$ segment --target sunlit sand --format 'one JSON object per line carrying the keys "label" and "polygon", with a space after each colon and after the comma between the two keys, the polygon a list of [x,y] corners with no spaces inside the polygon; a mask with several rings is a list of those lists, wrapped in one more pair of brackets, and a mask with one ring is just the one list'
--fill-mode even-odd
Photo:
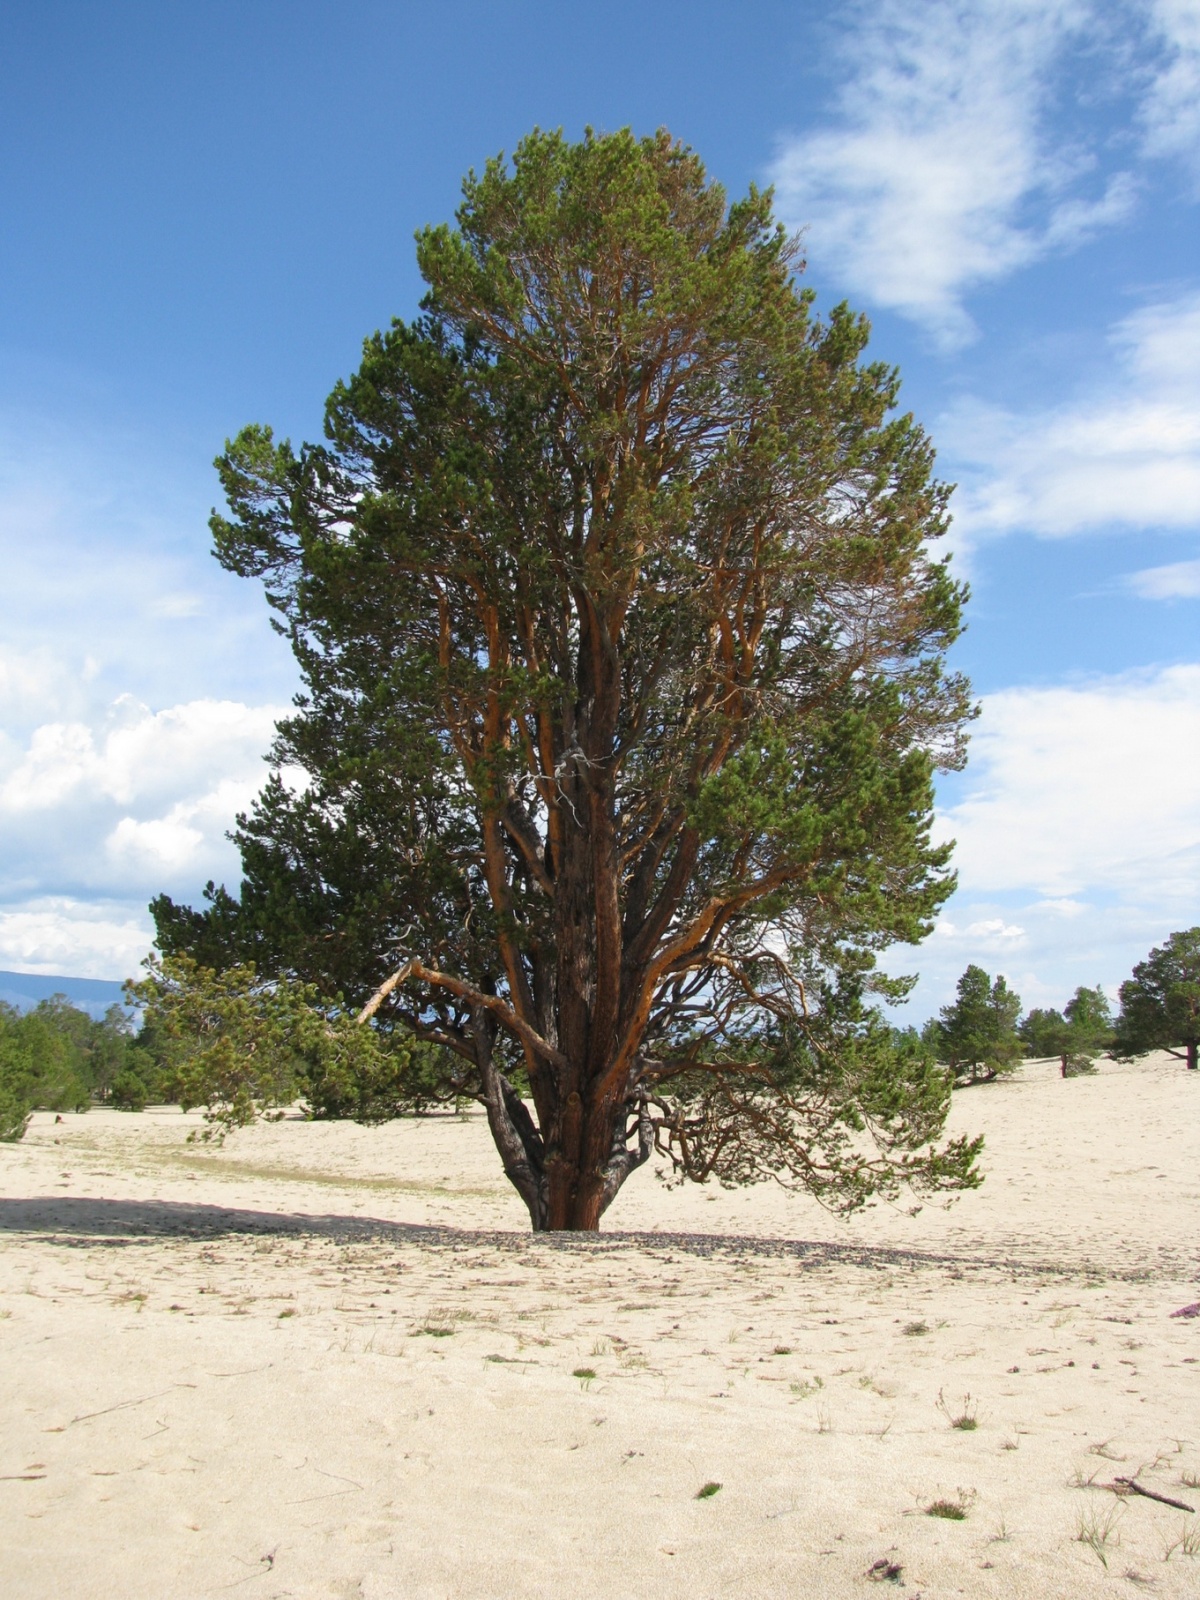
{"label": "sunlit sand", "polygon": [[[448,1600],[452,1597],[724,1597],[864,1595],[871,1570],[887,1592],[941,1596],[1195,1595],[1200,1587],[1200,1319],[1170,1315],[1200,1298],[1200,1077],[1164,1055],[1064,1082],[1049,1063],[1026,1065],[1013,1081],[957,1093],[951,1130],[986,1133],[985,1185],[948,1207],[878,1209],[845,1223],[776,1188],[667,1190],[643,1169],[619,1197],[599,1238],[531,1238],[478,1116],[414,1119],[374,1130],[293,1120],[237,1134],[220,1150],[184,1142],[197,1120],[174,1111],[36,1118],[22,1144],[0,1147],[0,1511],[4,1597],[286,1596]],[[1197,1514],[1108,1486],[1129,1478]],[[961,1520],[926,1514],[937,1501],[962,1510]]]}

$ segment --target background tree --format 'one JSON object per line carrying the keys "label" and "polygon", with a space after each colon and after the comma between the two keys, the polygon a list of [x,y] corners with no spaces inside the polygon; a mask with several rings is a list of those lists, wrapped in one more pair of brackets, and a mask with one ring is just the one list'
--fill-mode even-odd
{"label": "background tree", "polygon": [[927,437],[896,405],[897,373],[861,360],[868,327],[842,306],[821,323],[794,278],[800,259],[758,191],[731,206],[695,156],[663,133],[642,141],[625,132],[575,143],[540,132],[466,182],[456,226],[425,230],[417,256],[430,290],[421,319],[366,340],[361,368],[327,403],[325,444],[294,451],[261,426],[243,430],[218,463],[231,513],[212,519],[218,557],[229,570],[261,579],[305,675],[305,696],[281,728],[274,758],[308,774],[301,794],[274,778],[239,831],[244,875],[240,901],[215,888],[201,911],[155,902],[160,948],[291,975],[363,1005],[363,1019],[408,1030],[459,1059],[535,1228],[590,1228],[655,1145],[685,1176],[736,1181],[773,1175],[850,1207],[905,1180],[930,1189],[973,1183],[974,1143],[939,1145],[949,1081],[920,1046],[900,1045],[869,1009],[869,995],[906,990],[872,973],[879,949],[920,939],[952,886],[947,849],[929,843],[933,769],[961,763],[969,688],[943,667],[963,595],[928,549],[948,520]]}
{"label": "background tree", "polygon": [[1022,1056],[1022,1042],[1016,1026],[1020,1010],[1020,997],[1009,990],[1003,975],[993,980],[981,967],[971,964],[958,981],[956,1002],[943,1008],[926,1035],[941,1061],[948,1065],[959,1083],[987,1082],[1014,1070]]}
{"label": "background tree", "polygon": [[1098,985],[1092,988],[1079,986],[1065,1008],[1066,1034],[1059,1053],[1062,1076],[1066,1077],[1095,1072],[1095,1057],[1112,1046],[1114,1029],[1110,1003],[1102,988]]}
{"label": "background tree", "polygon": [[1129,1059],[1154,1049],[1165,1049],[1185,1060],[1189,1069],[1197,1070],[1200,1041],[1200,926],[1171,934],[1163,946],[1153,949],[1120,987],[1120,1013],[1116,1025],[1113,1052],[1119,1059]]}
{"label": "background tree", "polygon": [[1110,1004],[1102,989],[1079,986],[1062,1014],[1054,1009],[1033,1009],[1020,1023],[1017,1030],[1027,1056],[1038,1058],[1058,1056],[1062,1076],[1067,1077],[1095,1072],[1094,1058],[1112,1044],[1113,1024]]}
{"label": "background tree", "polygon": [[1034,1059],[1046,1059],[1061,1055],[1069,1025],[1062,1013],[1054,1008],[1034,1008],[1020,1020],[1017,1031],[1023,1046],[1025,1056]]}

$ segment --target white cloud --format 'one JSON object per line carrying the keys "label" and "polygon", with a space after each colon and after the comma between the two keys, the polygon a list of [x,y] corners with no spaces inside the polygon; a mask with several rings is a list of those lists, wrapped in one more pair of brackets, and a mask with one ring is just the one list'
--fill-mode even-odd
{"label": "white cloud", "polygon": [[1187,665],[1067,687],[1014,689],[984,697],[981,721],[973,739],[967,794],[940,815],[941,834],[957,838],[955,861],[966,896],[1019,892],[1057,904],[1086,892],[1115,894],[1174,913],[1200,904],[1200,666]]}
{"label": "white cloud", "polygon": [[198,798],[176,802],[164,815],[141,821],[128,815],[122,817],[105,842],[107,854],[124,869],[134,869],[142,878],[156,874],[175,875],[194,866],[213,845],[220,849],[222,839],[238,814],[248,809],[262,785],[263,775],[260,762],[253,772],[243,777],[224,779]]}
{"label": "white cloud", "polygon": [[938,837],[955,839],[959,887],[924,945],[892,952],[889,970],[920,972],[920,982],[900,1020],[919,1022],[953,997],[955,982],[969,962],[1005,975],[1026,1006],[1063,1005],[1078,984],[1104,985],[1111,993],[1148,951],[1171,932],[1200,922],[1200,664],[1056,687],[1013,689],[986,696],[966,775],[953,783],[966,789],[962,797],[938,809]]}
{"label": "white cloud", "polygon": [[0,775],[0,892],[6,899],[49,894],[131,895],[142,901],[160,890],[193,895],[208,877],[237,879],[238,855],[226,836],[239,812],[247,809],[268,775],[264,760],[282,707],[246,705],[235,701],[197,700],[156,711],[124,696],[93,721],[53,722],[36,727],[22,748],[0,747],[0,759],[9,769]]}
{"label": "white cloud", "polygon": [[1114,368],[1103,382],[1090,382],[1077,398],[1051,409],[1021,416],[973,402],[963,403],[943,419],[937,435],[961,482],[955,498],[955,533],[968,538],[1019,530],[1047,536],[1069,535],[1106,526],[1179,528],[1200,525],[1200,293],[1194,293],[1137,311],[1111,329]]}
{"label": "white cloud", "polygon": [[137,975],[139,964],[149,949],[154,932],[145,911],[138,915],[119,903],[81,901],[72,897],[40,897],[18,906],[0,910],[0,967],[29,972],[113,979]]}
{"label": "white cloud", "polygon": [[1142,598],[1152,600],[1166,600],[1180,598],[1200,598],[1200,560],[1192,560],[1143,569],[1128,576],[1126,585]]}
{"label": "white cloud", "polygon": [[0,811],[50,810],[76,795],[126,804],[219,781],[234,767],[240,773],[253,772],[261,785],[262,759],[272,739],[279,707],[252,707],[233,701],[198,700],[156,713],[126,695],[113,704],[100,731],[82,722],[46,724],[35,729],[26,753],[0,788]]}
{"label": "white cloud", "polygon": [[1065,47],[1093,18],[1087,0],[934,0],[918,8],[901,0],[883,0],[872,8],[855,8],[843,52],[848,68],[833,126],[784,140],[771,171],[782,213],[792,226],[807,227],[808,248],[852,289],[925,325],[945,344],[961,343],[974,332],[961,298],[970,287],[1000,278],[1054,249],[1066,248],[1127,216],[1135,195],[1131,178],[1119,172],[1088,199],[1071,190],[1094,162],[1049,137],[1045,124],[1054,70]]}
{"label": "white cloud", "polygon": [[1179,155],[1200,161],[1200,0],[1153,0],[1150,9],[1151,25],[1161,41],[1162,57],[1143,104],[1141,111],[1147,151],[1153,155]]}

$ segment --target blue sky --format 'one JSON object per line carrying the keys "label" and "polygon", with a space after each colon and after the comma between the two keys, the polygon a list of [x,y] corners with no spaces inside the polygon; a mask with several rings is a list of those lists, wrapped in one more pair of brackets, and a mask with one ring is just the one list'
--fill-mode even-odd
{"label": "blue sky", "polygon": [[117,978],[133,970],[148,944],[150,894],[194,897],[209,876],[236,882],[236,857],[223,834],[259,785],[272,725],[296,684],[257,592],[222,573],[208,553],[207,513],[218,492],[210,463],[224,438],[250,419],[312,437],[332,381],[353,369],[363,335],[417,306],[413,230],[452,214],[462,173],[538,126],[671,128],[734,193],[770,181],[788,225],[805,230],[810,282],[825,307],[846,296],[873,319],[873,353],[901,366],[905,400],[932,432],[944,475],[958,483],[951,543],[975,593],[958,657],[983,701],[968,770],[941,785],[939,828],[959,841],[960,888],[922,949],[895,952],[894,969],[922,971],[915,1017],[943,1002],[968,960],[1005,972],[1028,1004],[1061,1003],[1078,982],[1116,984],[1150,946],[1200,912],[1200,0],[934,0],[828,5],[441,3],[80,4],[8,0],[0,30],[0,968]]}

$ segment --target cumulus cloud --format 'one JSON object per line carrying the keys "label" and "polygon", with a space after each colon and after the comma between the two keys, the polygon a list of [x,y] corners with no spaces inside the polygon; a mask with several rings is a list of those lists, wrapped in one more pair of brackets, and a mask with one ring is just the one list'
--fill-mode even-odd
{"label": "cumulus cloud", "polygon": [[52,722],[35,727],[22,749],[10,743],[0,780],[0,814],[4,842],[0,849],[0,890],[7,894],[150,893],[190,886],[237,872],[237,855],[225,836],[239,811],[246,810],[266,778],[264,760],[281,707],[202,699],[156,711],[124,695],[94,721]]}
{"label": "cumulus cloud", "polygon": [[958,839],[955,859],[963,889],[971,896],[1017,891],[1052,903],[1085,891],[1115,894],[1173,909],[1200,903],[1200,665],[1186,665],[1061,687],[1012,689],[984,697],[982,716],[973,740],[967,793],[941,815],[942,833]]}
{"label": "cumulus cloud", "polygon": [[1026,939],[1026,930],[1019,925],[1008,923],[1001,917],[976,920],[961,929],[949,919],[940,920],[935,927],[935,934],[942,939],[966,938],[981,948],[1010,948]]}
{"label": "cumulus cloud", "polygon": [[1105,526],[1183,528],[1200,524],[1200,292],[1142,308],[1111,329],[1112,368],[1106,378],[1089,384],[1078,396],[1054,408],[1021,415],[973,402],[962,403],[941,420],[938,438],[958,473],[960,486],[954,502],[957,535],[970,538],[1019,530],[1052,537],[1091,531]]}
{"label": "cumulus cloud", "polygon": [[[21,748],[10,739],[0,759],[0,863],[0,917],[0,963],[87,975],[112,976],[135,943],[143,954],[149,939],[145,902],[159,890],[193,897],[208,877],[237,881],[238,853],[226,837],[239,811],[247,809],[266,778],[264,760],[282,707],[249,705],[231,700],[196,700],[155,711],[126,695],[93,719],[49,722],[35,728]],[[73,946],[71,930],[78,923],[78,941]],[[87,909],[92,895],[101,912]]]}
{"label": "cumulus cloud", "polygon": [[1200,922],[1200,664],[1052,687],[1012,689],[986,696],[959,797],[938,809],[938,836],[955,839],[959,886],[932,934],[919,949],[893,952],[891,970],[920,972],[920,983],[904,1016],[919,1021],[952,998],[956,980],[969,962],[1003,973],[1027,1006],[1064,1004],[1079,983],[1115,989],[1147,951],[1173,931]]}
{"label": "cumulus cloud", "polygon": [[280,707],[250,707],[238,702],[201,700],[155,712],[126,695],[110,706],[101,730],[80,722],[46,724],[35,729],[26,752],[0,787],[0,811],[17,812],[52,808],[77,795],[124,804],[158,798],[202,783],[234,766],[240,771],[261,773],[261,759],[271,740]]}
{"label": "cumulus cloud", "polygon": [[88,902],[69,897],[44,896],[0,911],[0,967],[17,971],[110,979],[136,976],[139,965],[150,946],[154,931],[144,910],[137,915],[121,902]]}
{"label": "cumulus cloud", "polygon": [[[856,8],[843,53],[847,68],[831,125],[783,140],[771,172],[782,212],[793,226],[806,227],[810,252],[853,290],[924,325],[948,346],[971,338],[974,326],[961,301],[969,288],[1007,275],[1052,250],[1067,248],[1128,216],[1136,194],[1131,176],[1119,172],[1102,182],[1091,177],[1092,157],[1051,137],[1046,122],[1055,69],[1067,44],[1086,28],[1095,13],[1083,0],[932,0],[920,8],[894,0]],[[1086,176],[1092,193],[1077,191]]]}

